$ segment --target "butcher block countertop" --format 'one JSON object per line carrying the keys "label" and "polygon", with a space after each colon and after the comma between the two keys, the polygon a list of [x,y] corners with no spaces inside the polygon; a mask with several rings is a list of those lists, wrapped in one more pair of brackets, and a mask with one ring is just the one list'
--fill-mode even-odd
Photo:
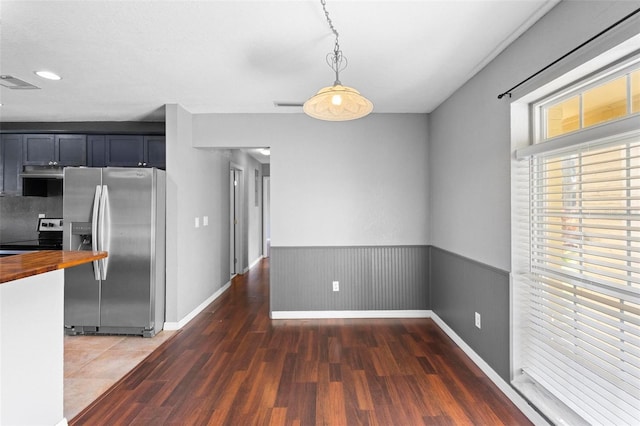
{"label": "butcher block countertop", "polygon": [[107,252],[78,251],[44,250],[0,258],[0,284],[19,279],[56,270],[72,267],[107,257]]}

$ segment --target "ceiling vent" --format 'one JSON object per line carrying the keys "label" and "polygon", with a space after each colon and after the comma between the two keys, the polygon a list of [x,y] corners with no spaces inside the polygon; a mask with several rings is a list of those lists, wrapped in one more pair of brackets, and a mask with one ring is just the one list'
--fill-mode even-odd
{"label": "ceiling vent", "polygon": [[10,89],[40,89],[36,86],[24,81],[12,76],[8,75],[0,75],[0,85],[7,87]]}

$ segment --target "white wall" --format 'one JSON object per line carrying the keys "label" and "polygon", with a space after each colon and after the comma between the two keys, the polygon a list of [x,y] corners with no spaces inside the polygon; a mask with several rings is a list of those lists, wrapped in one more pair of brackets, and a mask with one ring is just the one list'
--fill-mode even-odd
{"label": "white wall", "polygon": [[[229,151],[196,149],[192,148],[192,115],[179,105],[167,105],[166,115],[167,167],[167,299],[166,322],[179,322],[229,281],[229,167],[230,155]],[[203,216],[208,216],[209,226],[203,226]],[[195,228],[195,217],[200,220],[200,228]]]}
{"label": "white wall", "polygon": [[56,270],[0,284],[0,425],[48,425],[65,424],[63,390],[64,392],[64,270]]}
{"label": "white wall", "polygon": [[[510,269],[510,98],[496,99],[498,95],[560,57],[638,7],[638,1],[571,1],[560,3],[430,115],[429,153],[430,207],[431,218],[430,227],[432,244],[438,247],[504,270]],[[559,72],[555,70],[538,79],[538,84]]]}
{"label": "white wall", "polygon": [[363,119],[350,122],[325,122],[312,119],[302,114],[199,114],[193,116],[193,144],[198,147],[271,147],[271,246],[428,245],[427,146],[427,116],[423,114],[373,114]]}

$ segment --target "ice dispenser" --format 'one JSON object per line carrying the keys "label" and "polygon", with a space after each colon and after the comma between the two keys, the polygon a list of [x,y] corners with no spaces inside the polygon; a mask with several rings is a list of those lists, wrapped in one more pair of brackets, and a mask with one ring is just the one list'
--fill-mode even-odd
{"label": "ice dispenser", "polygon": [[92,250],[92,222],[72,222],[70,225],[71,229],[70,238],[70,243],[69,247],[73,250]]}

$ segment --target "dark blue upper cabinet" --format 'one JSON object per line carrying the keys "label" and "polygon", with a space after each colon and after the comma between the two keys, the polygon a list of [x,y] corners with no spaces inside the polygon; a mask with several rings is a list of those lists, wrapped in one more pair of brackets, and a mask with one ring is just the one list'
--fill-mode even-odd
{"label": "dark blue upper cabinet", "polygon": [[135,135],[107,135],[105,142],[106,166],[131,167],[135,167],[142,166],[144,161],[144,137]]}
{"label": "dark blue upper cabinet", "polygon": [[66,134],[62,135],[42,134],[29,134],[24,135],[23,148],[23,165],[45,165],[68,166],[87,166],[87,154],[86,135],[78,135]]}
{"label": "dark blue upper cabinet", "polygon": [[88,167],[106,167],[106,152],[105,145],[106,135],[87,135],[88,161]]}
{"label": "dark blue upper cabinet", "polygon": [[86,135],[55,135],[55,141],[58,157],[57,161],[59,166],[87,166],[87,140]]}
{"label": "dark blue upper cabinet", "polygon": [[106,166],[133,167],[155,167],[164,169],[166,156],[165,149],[165,136],[148,136],[126,135],[106,135],[105,144],[105,159]]}
{"label": "dark blue upper cabinet", "polygon": [[166,151],[165,136],[145,136],[144,140],[145,154],[145,158],[144,165],[148,167],[156,167],[162,169],[166,169]]}
{"label": "dark blue upper cabinet", "polygon": [[23,150],[23,165],[53,165],[57,158],[56,154],[55,139],[54,135],[48,134],[29,134],[24,135]]}
{"label": "dark blue upper cabinet", "polygon": [[22,191],[22,181],[20,174],[22,170],[23,140],[23,135],[17,134],[6,134],[1,136],[0,141],[0,194],[21,195]]}

